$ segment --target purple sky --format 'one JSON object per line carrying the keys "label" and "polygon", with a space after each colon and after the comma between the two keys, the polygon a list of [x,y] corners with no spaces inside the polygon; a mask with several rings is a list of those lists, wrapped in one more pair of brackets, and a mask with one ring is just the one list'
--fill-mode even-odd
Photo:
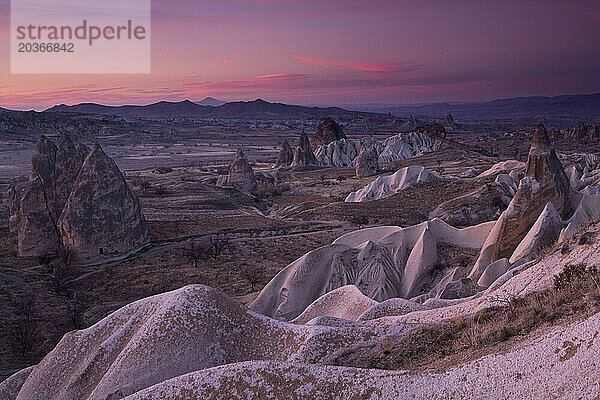
{"label": "purple sky", "polygon": [[73,104],[86,101],[110,104],[144,104],[161,100],[199,100],[209,95],[224,100],[250,100],[260,97],[266,100],[300,104],[357,104],[372,103],[403,104],[445,101],[484,100],[503,97],[600,92],[600,1],[506,0],[425,1],[307,0],[300,1],[272,0],[233,1],[229,0],[154,0],[152,27],[152,73],[148,75],[10,75],[9,70],[9,1],[0,0],[0,107],[41,109],[59,103]]}

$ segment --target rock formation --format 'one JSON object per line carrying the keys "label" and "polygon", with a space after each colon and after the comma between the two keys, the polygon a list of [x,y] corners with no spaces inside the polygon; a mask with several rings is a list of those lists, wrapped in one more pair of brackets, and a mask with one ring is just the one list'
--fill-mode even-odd
{"label": "rock formation", "polygon": [[[22,191],[16,184],[10,189],[11,207],[10,225],[18,230],[18,248],[20,256],[58,255],[67,250],[72,263],[88,263],[115,257],[115,249],[121,255],[137,249],[148,242],[148,232],[138,199],[130,189],[113,161],[104,154],[98,144],[90,152],[86,146],[73,143],[69,137],[63,137],[58,147],[43,135],[34,149],[32,156],[32,176]],[[114,190],[117,181],[120,190]],[[111,253],[98,250],[111,249]],[[93,245],[94,251],[88,248]]]}
{"label": "rock formation", "polygon": [[507,173],[514,170],[520,170],[525,168],[525,163],[515,160],[507,160],[495,164],[491,167],[477,176],[480,178],[495,175],[501,173]]}
{"label": "rock formation", "polygon": [[415,157],[422,154],[438,150],[441,146],[441,141],[435,139],[422,132],[413,132],[411,133],[402,133],[388,138],[382,143],[378,143],[378,150],[379,156],[378,160],[379,164],[392,162]]}
{"label": "rock formation", "polygon": [[[390,226],[364,229],[347,234],[337,239],[330,245],[321,247],[309,252],[286,267],[269,282],[254,301],[249,306],[251,310],[279,319],[292,320],[302,313],[309,305],[323,295],[346,285],[354,285],[366,296],[377,301],[382,301],[395,297],[410,298],[429,293],[425,287],[433,287],[438,284],[436,268],[439,261],[439,246],[443,244],[468,249],[479,249],[493,226],[494,222],[487,223],[462,229],[454,228],[437,219],[413,226],[404,228]],[[429,296],[433,298],[437,291]]]}
{"label": "rock formation", "polygon": [[248,193],[254,192],[257,187],[257,183],[253,169],[247,160],[242,150],[238,149],[235,155],[227,178],[226,185],[235,188],[241,192]]}
{"label": "rock formation", "polygon": [[414,132],[423,133],[435,139],[446,139],[446,131],[444,127],[441,123],[435,123],[418,127],[417,127]]}
{"label": "rock formation", "polygon": [[294,152],[294,156],[293,161],[291,165],[292,167],[299,166],[310,166],[316,164],[316,159],[314,154],[313,154],[308,136],[303,132],[300,136],[298,144]]}
{"label": "rock formation", "polygon": [[355,192],[352,192],[346,197],[345,202],[360,202],[376,200],[391,196],[399,192],[416,183],[424,183],[442,179],[440,175],[434,171],[430,171],[420,166],[410,166],[399,169],[395,174],[384,176],[380,176],[363,188]]}
{"label": "rock formation", "polygon": [[284,139],[281,149],[279,153],[276,161],[273,168],[282,167],[289,167],[293,163],[294,157],[294,153],[291,147],[286,139]]}
{"label": "rock formation", "polygon": [[336,141],[347,138],[342,129],[336,121],[332,117],[327,117],[319,124],[315,133],[313,137],[313,145],[318,146],[326,145],[334,141]]}
{"label": "rock formation", "polygon": [[341,139],[319,147],[315,152],[316,164],[322,166],[355,166],[359,150],[359,145],[355,142],[345,139]]}
{"label": "rock formation", "polygon": [[451,129],[456,129],[457,126],[454,120],[452,115],[449,113],[446,117],[444,121],[444,125]]}
{"label": "rock formation", "polygon": [[545,207],[532,227],[516,248],[509,260],[512,264],[522,259],[530,258],[535,258],[540,252],[554,244],[558,238],[563,228],[563,220],[560,215],[556,210],[550,201]]}
{"label": "rock formation", "polygon": [[567,177],[554,149],[550,145],[549,138],[543,125],[538,125],[533,135],[532,144],[525,170],[525,176],[521,181],[517,191],[508,208],[500,217],[486,241],[481,254],[469,276],[474,280],[478,280],[487,265],[502,258],[510,258],[518,245],[529,231],[548,203],[552,203],[557,212],[564,217],[570,209],[570,185]]}
{"label": "rock formation", "polygon": [[587,140],[595,140],[600,138],[600,123],[587,123],[589,124],[580,123],[572,128],[567,130],[564,135],[564,139]]}
{"label": "rock formation", "polygon": [[97,142],[86,157],[74,183],[70,194],[57,224],[60,231],[64,247],[72,261],[78,264],[92,264],[100,258],[121,257],[148,244],[148,231],[138,198],[128,185],[114,161],[105,154]]}
{"label": "rock formation", "polygon": [[356,175],[358,178],[362,178],[370,176],[377,174],[379,168],[378,163],[378,154],[374,145],[368,144],[362,147],[357,158],[356,163]]}

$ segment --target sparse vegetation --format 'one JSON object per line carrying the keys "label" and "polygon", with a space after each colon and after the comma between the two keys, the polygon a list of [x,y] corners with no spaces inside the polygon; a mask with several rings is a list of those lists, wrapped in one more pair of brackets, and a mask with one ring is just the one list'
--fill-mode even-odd
{"label": "sparse vegetation", "polygon": [[265,276],[265,270],[262,266],[255,264],[242,264],[240,272],[240,276],[249,283],[252,292],[254,292],[257,284],[264,280]]}
{"label": "sparse vegetation", "polygon": [[384,342],[378,341],[379,351],[374,346],[349,349],[329,360],[330,364],[383,369],[407,369],[424,367],[448,357],[464,357],[467,352],[490,351],[496,345],[507,340],[524,335],[544,325],[551,325],[570,318],[584,317],[600,311],[600,274],[595,266],[588,267],[584,264],[569,265],[555,277],[553,286],[543,291],[520,298],[510,298],[494,297],[490,299],[490,307],[472,315],[464,316],[456,315],[453,320],[435,324],[425,324],[417,328],[410,335],[391,336],[386,338],[385,351],[381,351]]}

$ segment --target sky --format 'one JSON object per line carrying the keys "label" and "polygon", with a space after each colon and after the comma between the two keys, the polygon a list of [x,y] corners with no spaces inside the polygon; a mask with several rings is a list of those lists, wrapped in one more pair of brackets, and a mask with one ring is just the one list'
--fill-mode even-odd
{"label": "sky", "polygon": [[325,0],[152,0],[151,43],[151,74],[45,74],[27,75],[10,73],[10,0],[0,0],[0,107],[41,110],[56,104],[90,102],[113,105],[130,104],[147,104],[158,101],[200,100],[208,96],[227,101],[262,99],[269,101],[308,105],[403,104],[442,102],[479,101],[518,96],[571,94],[600,92],[600,1],[508,0]]}

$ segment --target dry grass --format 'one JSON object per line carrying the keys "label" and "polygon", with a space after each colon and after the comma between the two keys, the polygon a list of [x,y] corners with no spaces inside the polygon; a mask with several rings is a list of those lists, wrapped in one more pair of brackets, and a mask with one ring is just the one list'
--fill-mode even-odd
{"label": "dry grass", "polygon": [[452,320],[435,324],[425,324],[415,329],[407,335],[390,336],[378,341],[365,343],[336,353],[325,362],[329,364],[382,369],[404,369],[417,370],[427,368],[442,368],[482,356],[499,350],[503,342],[515,340],[542,326],[554,325],[574,319],[585,317],[600,311],[600,274],[596,268],[579,264],[567,266],[561,274],[555,277],[555,285],[543,291],[521,298],[497,298],[490,300],[490,307],[473,315],[466,316],[456,315]]}

